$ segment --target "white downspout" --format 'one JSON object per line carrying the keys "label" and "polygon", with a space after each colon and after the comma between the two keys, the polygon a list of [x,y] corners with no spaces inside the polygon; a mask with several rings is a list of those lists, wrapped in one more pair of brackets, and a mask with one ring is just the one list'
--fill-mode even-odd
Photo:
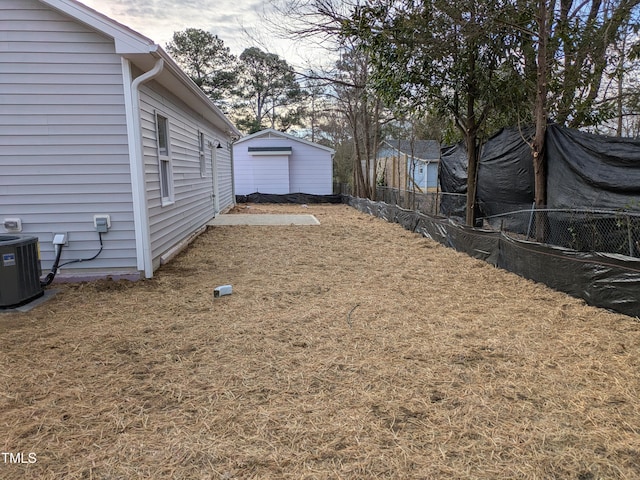
{"label": "white downspout", "polygon": [[231,180],[232,188],[232,206],[236,205],[235,181],[234,151],[233,146],[235,142],[232,137],[230,142],[228,137],[224,139],[227,143],[230,152],[230,156],[231,176],[232,182]]}
{"label": "white downspout", "polygon": [[164,62],[162,58],[158,59],[152,69],[131,81],[132,76],[131,65],[127,59],[122,58],[124,85],[125,106],[127,121],[127,129],[129,140],[129,149],[133,204],[133,208],[136,242],[137,267],[139,271],[144,271],[145,278],[153,278],[153,270],[149,218],[147,202],[145,173],[140,114],[140,94],[139,89],[140,85],[156,77],[164,68]]}

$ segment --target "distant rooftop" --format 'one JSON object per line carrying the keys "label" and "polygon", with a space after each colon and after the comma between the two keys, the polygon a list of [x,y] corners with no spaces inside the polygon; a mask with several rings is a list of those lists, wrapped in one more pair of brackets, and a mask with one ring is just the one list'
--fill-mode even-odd
{"label": "distant rooftop", "polygon": [[392,148],[417,159],[427,160],[440,159],[440,145],[438,141],[432,140],[401,140],[391,139],[383,142],[383,143]]}

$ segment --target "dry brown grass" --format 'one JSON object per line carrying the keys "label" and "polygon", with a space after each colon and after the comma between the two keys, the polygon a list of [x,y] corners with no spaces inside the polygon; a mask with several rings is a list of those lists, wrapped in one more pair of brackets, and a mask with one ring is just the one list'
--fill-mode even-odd
{"label": "dry brown grass", "polygon": [[[0,451],[37,453],[37,463],[20,465],[0,462],[0,479],[163,479],[305,479],[434,478],[481,479],[557,479],[640,478],[640,326],[634,319],[587,306],[581,301],[532,283],[342,205],[280,206],[255,205],[245,211],[315,213],[321,226],[213,227],[150,281],[93,283],[61,286],[58,296],[27,314],[0,314]],[[234,294],[213,300],[213,287],[232,283]]]}

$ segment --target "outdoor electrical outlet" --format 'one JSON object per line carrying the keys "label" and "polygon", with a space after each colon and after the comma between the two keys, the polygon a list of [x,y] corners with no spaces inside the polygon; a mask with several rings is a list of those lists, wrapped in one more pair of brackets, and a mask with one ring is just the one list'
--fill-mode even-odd
{"label": "outdoor electrical outlet", "polygon": [[107,233],[111,225],[110,215],[106,214],[98,214],[93,216],[94,222],[94,226],[98,232],[103,233]]}
{"label": "outdoor electrical outlet", "polygon": [[52,243],[55,245],[63,245],[67,246],[68,244],[68,237],[67,233],[54,233],[53,235],[53,239]]}
{"label": "outdoor electrical outlet", "polygon": [[3,224],[4,228],[8,231],[15,232],[21,232],[22,230],[22,222],[20,218],[5,218],[3,222]]}
{"label": "outdoor electrical outlet", "polygon": [[96,219],[95,224],[96,228],[99,233],[107,233],[108,231],[108,227],[106,219],[104,217],[100,217]]}

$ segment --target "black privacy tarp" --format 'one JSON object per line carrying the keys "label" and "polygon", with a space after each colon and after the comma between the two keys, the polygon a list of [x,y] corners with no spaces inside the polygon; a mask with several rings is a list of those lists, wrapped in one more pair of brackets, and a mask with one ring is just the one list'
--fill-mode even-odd
{"label": "black privacy tarp", "polygon": [[[553,124],[547,126],[545,141],[547,173],[547,207],[552,209],[565,208],[591,208],[615,210],[640,210],[640,140],[613,137],[591,134]],[[511,211],[531,209],[534,199],[534,176],[530,146],[533,130],[529,127],[503,129],[493,136],[483,145],[478,170],[477,199],[482,216],[491,216]],[[442,148],[440,187],[443,193],[466,193],[467,161],[465,150],[462,144]],[[443,195],[443,205],[440,211],[445,215],[464,219],[464,203]],[[525,232],[525,216],[520,216],[522,225],[505,225],[510,231]]]}
{"label": "black privacy tarp", "polygon": [[461,219],[465,219],[466,201],[465,196],[467,189],[467,156],[464,144],[461,142],[455,145],[441,148],[440,168],[439,175],[440,189],[444,193],[440,200],[440,213],[444,216]]}
{"label": "black privacy tarp", "polygon": [[640,210],[640,141],[636,140],[596,135],[561,127],[557,125],[549,125],[546,137],[546,144],[548,172],[547,187],[547,203],[550,208],[571,208],[630,209]]}
{"label": "black privacy tarp", "polygon": [[582,299],[592,305],[613,310],[633,316],[640,316],[640,259],[610,254],[578,252],[573,250],[530,242],[520,241],[503,236],[500,243],[500,254],[498,266],[521,276],[544,284],[552,288]]}
{"label": "black privacy tarp", "polygon": [[415,231],[419,220],[419,216],[417,211],[410,210],[399,208],[396,214],[396,223],[400,224],[403,228],[409,231]]}
{"label": "black privacy tarp", "polygon": [[342,195],[321,195],[301,193],[279,194],[269,194],[256,192],[248,195],[236,195],[236,203],[267,203],[284,204],[288,203],[299,204],[328,203],[342,203]]}
{"label": "black privacy tarp", "polygon": [[[533,134],[533,128],[505,128],[487,140],[482,149],[478,172],[477,189],[477,199],[481,217],[493,216],[508,212],[531,209],[534,199],[534,175],[531,151],[529,143]],[[508,223],[501,226],[513,232],[526,233],[528,224],[525,214],[497,219],[492,226],[498,229],[503,221]]]}

